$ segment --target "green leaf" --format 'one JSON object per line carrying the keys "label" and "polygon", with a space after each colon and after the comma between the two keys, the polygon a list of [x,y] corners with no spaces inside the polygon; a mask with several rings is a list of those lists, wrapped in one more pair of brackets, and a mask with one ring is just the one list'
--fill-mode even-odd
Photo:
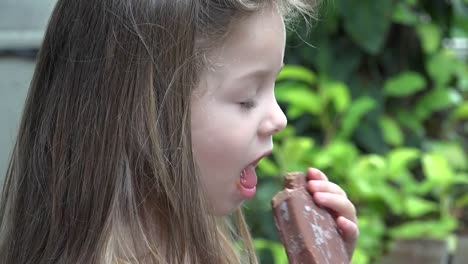
{"label": "green leaf", "polygon": [[420,157],[420,150],[413,148],[398,148],[393,150],[388,154],[387,159],[388,164],[389,168],[389,172],[390,178],[396,179],[401,173],[406,171],[409,169],[409,165]]}
{"label": "green leaf", "polygon": [[261,159],[261,160],[258,164],[258,168],[261,173],[261,174],[268,175],[276,175],[280,174],[279,169],[276,164],[269,159],[267,158],[263,158],[265,159]]}
{"label": "green leaf", "polygon": [[359,221],[358,223],[360,232],[359,238],[357,242],[358,248],[362,248],[363,250],[367,251],[367,256],[372,257],[379,255],[381,247],[380,249],[379,245],[384,234],[386,230],[385,224],[383,221],[383,217],[378,213],[376,211],[369,208],[363,207],[363,209],[359,211],[358,217]]}
{"label": "green leaf", "polygon": [[273,138],[275,142],[280,140],[285,139],[292,137],[293,137],[297,134],[296,133],[295,127],[290,124],[288,124],[285,128],[276,134],[273,135]]}
{"label": "green leaf", "polygon": [[[349,48],[351,44],[349,38],[340,38],[328,44],[330,48],[325,50],[325,52],[330,52],[327,56],[330,62],[326,64],[327,68],[321,68],[322,72],[326,72],[326,73],[330,79],[344,81],[349,80],[351,74],[353,76],[360,66],[365,53],[361,49],[353,48]],[[323,56],[322,54],[324,50],[321,45],[320,45],[317,51]]]}
{"label": "green leaf", "polygon": [[284,249],[283,245],[280,243],[263,239],[254,239],[253,243],[256,250],[269,250],[272,254],[274,261],[274,263],[280,264],[284,264],[288,263],[287,256]]}
{"label": "green leaf", "polygon": [[457,67],[456,74],[458,81],[457,88],[462,92],[468,92],[468,64],[458,64],[461,66]]}
{"label": "green leaf", "polygon": [[403,193],[408,194],[412,194],[424,197],[434,190],[434,185],[433,183],[426,180],[420,181],[416,180],[414,175],[409,171],[405,172],[402,172],[399,177],[398,182]]}
{"label": "green leaf", "polygon": [[353,102],[345,113],[341,124],[341,128],[338,133],[338,138],[349,138],[352,134],[358,125],[362,118],[366,114],[376,107],[376,102],[372,98],[368,97],[361,97]]}
{"label": "green leaf", "polygon": [[398,124],[391,118],[387,116],[383,116],[379,118],[379,123],[382,129],[383,133],[383,137],[386,143],[390,145],[397,146],[399,146],[403,144],[404,136]]}
{"label": "green leaf", "polygon": [[446,158],[439,154],[435,153],[429,153],[423,155],[422,160],[423,169],[424,173],[428,180],[440,186],[446,186],[451,184],[454,176],[454,173],[448,162]]}
{"label": "green leaf", "polygon": [[370,259],[367,252],[357,247],[353,254],[351,262],[351,264],[368,264]]}
{"label": "green leaf", "polygon": [[[330,167],[343,172],[342,174],[348,171],[350,166],[354,164],[355,160],[358,156],[358,152],[354,144],[350,142],[337,140],[333,140],[327,145],[324,148],[320,149],[313,161],[315,167],[322,169],[326,169]],[[340,160],[339,164],[336,163],[336,160]]]}
{"label": "green leaf", "polygon": [[389,230],[390,235],[395,238],[444,238],[452,232],[457,226],[457,221],[453,218],[448,217],[438,220],[415,221],[407,222],[403,224]]}
{"label": "green leaf", "polygon": [[346,0],[337,0],[337,6],[340,13],[344,20],[343,23],[346,31],[350,36],[352,40],[369,53],[373,54],[377,54],[382,48],[390,26],[393,12],[392,0],[379,0],[381,1],[367,0],[352,1]]}
{"label": "green leaf", "polygon": [[468,120],[468,101],[466,101],[456,107],[452,113],[452,119],[457,120]]}
{"label": "green leaf", "polygon": [[468,18],[466,10],[466,4],[468,4],[468,0],[456,0],[452,2],[454,9],[454,13],[453,15],[451,29],[452,31],[450,35],[453,37],[467,37],[468,33]]}
{"label": "green leaf", "polygon": [[435,52],[439,47],[441,42],[441,33],[437,25],[436,25],[432,23],[423,23],[425,24],[421,24],[417,25],[416,29],[419,36],[421,40],[421,43],[426,54],[431,54]]}
{"label": "green leaf", "polygon": [[351,187],[355,189],[355,192],[359,194],[359,196],[368,199],[374,199],[380,197],[380,195],[375,187],[376,184],[380,184],[383,180],[382,176],[385,168],[385,162],[381,158],[376,155],[367,155],[360,158],[354,166],[350,170],[350,179],[354,179],[350,183]]}
{"label": "green leaf", "polygon": [[[271,199],[279,190],[283,186],[277,183],[283,183],[284,179],[282,174],[277,174],[273,176],[275,180],[265,180],[264,178],[260,180],[257,186],[257,192],[254,201],[253,199],[247,208],[255,210],[261,210],[264,212],[271,212]],[[256,204],[253,203],[256,202]]]}
{"label": "green leaf", "polygon": [[415,196],[411,196],[409,197],[405,197],[404,201],[405,205],[405,209],[408,216],[413,218],[422,216],[431,212],[435,212],[438,211],[438,204],[435,203]]}
{"label": "green leaf", "polygon": [[468,207],[468,194],[465,194],[461,196],[462,197],[457,198],[455,202],[455,206],[458,208],[464,208]]}
{"label": "green leaf", "polygon": [[455,105],[458,99],[453,94],[451,90],[447,88],[448,89],[434,89],[424,94],[416,103],[414,111],[416,115],[420,120],[424,120],[428,118],[433,112],[444,110]]}
{"label": "green leaf", "polygon": [[468,169],[468,157],[463,148],[463,145],[458,142],[436,141],[429,144],[430,148],[433,153],[437,153],[444,157],[449,163],[451,167],[456,170],[464,170]]}
{"label": "green leaf", "polygon": [[455,73],[459,64],[454,53],[446,50],[445,50],[430,56],[426,63],[426,67],[430,76],[435,82],[437,87],[442,87],[447,84]]}
{"label": "green leaf", "polygon": [[302,108],[295,105],[291,105],[293,106],[289,106],[286,110],[286,113],[287,119],[292,120],[298,119],[298,118],[302,116],[307,112],[302,109]]}
{"label": "green leaf", "polygon": [[391,212],[392,212],[397,215],[399,215],[403,214],[404,210],[404,205],[402,201],[402,196],[401,191],[391,187],[389,185],[382,182],[382,183],[377,184],[373,184],[374,187],[376,192],[380,198],[380,199],[384,201],[387,208],[390,208]]}
{"label": "green leaf", "polygon": [[315,93],[308,88],[301,85],[292,85],[289,87],[285,86],[281,86],[281,88],[277,88],[275,92],[276,97],[278,101],[287,103],[296,108],[304,112],[314,114],[319,114],[322,110],[320,97]]}
{"label": "green leaf", "polygon": [[397,76],[387,80],[384,85],[384,94],[388,96],[402,97],[410,95],[425,88],[426,86],[426,81],[423,76],[415,72],[403,72]]}
{"label": "green leaf", "polygon": [[[373,185],[369,182],[361,178],[358,178],[350,184],[357,196],[364,199],[365,200],[370,200],[378,198],[379,196],[378,192],[375,189]],[[356,176],[359,174],[355,173],[351,174]]]}
{"label": "green leaf", "polygon": [[303,82],[309,85],[312,85],[316,83],[316,78],[317,80],[315,73],[305,67],[296,65],[285,65],[279,74],[276,80],[278,81],[291,80]]}
{"label": "green leaf", "polygon": [[338,113],[341,113],[345,111],[348,107],[350,103],[350,97],[349,93],[348,88],[344,83],[338,82],[326,82],[321,86],[321,90],[323,91],[325,98],[326,101],[330,101],[329,100],[333,102],[334,107]]}
{"label": "green leaf", "polygon": [[301,171],[305,169],[304,159],[307,159],[307,154],[313,149],[314,143],[312,139],[308,137],[293,137],[295,138],[290,138],[284,141],[283,144],[277,147],[272,151],[279,165],[281,174],[291,171]]}
{"label": "green leaf", "polygon": [[459,184],[468,185],[468,174],[458,174],[454,176],[453,181],[454,184]]}
{"label": "green leaf", "polygon": [[413,25],[417,23],[418,21],[418,15],[413,12],[410,8],[407,3],[402,2],[398,2],[396,6],[393,15],[393,19],[392,17],[393,22],[408,25]]}
{"label": "green leaf", "polygon": [[411,112],[406,109],[405,109],[399,108],[401,109],[397,109],[396,117],[400,124],[405,127],[410,129],[417,134],[421,136],[422,136],[425,131],[425,130],[421,122],[418,117],[415,116],[413,112]]}

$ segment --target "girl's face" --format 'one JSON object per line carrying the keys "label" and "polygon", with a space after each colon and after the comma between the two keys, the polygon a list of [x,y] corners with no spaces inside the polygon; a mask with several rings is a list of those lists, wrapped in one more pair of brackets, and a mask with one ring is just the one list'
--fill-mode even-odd
{"label": "girl's face", "polygon": [[272,136],[286,126],[287,121],[274,96],[274,86],[276,77],[282,67],[285,44],[285,28],[283,20],[276,10],[264,10],[242,20],[233,26],[225,43],[207,56],[208,66],[201,76],[199,85],[192,96],[192,112],[191,121],[194,158],[200,170],[203,187],[212,206],[213,213],[217,215],[225,215],[235,210],[243,200],[253,197],[256,190],[257,178],[255,167],[259,159],[270,153],[273,147]]}

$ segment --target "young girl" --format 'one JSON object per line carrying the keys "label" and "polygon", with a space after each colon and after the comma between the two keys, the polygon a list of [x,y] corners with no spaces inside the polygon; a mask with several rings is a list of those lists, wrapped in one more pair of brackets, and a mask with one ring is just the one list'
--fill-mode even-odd
{"label": "young girl", "polygon": [[[35,71],[3,191],[0,210],[0,263],[202,263],[257,263],[251,240],[240,209],[241,202],[255,195],[257,179],[254,169],[259,160],[273,151],[272,136],[286,126],[286,119],[274,97],[275,78],[282,66],[285,43],[284,19],[294,13],[310,13],[315,7],[313,1],[298,0],[59,0],[51,18]],[[328,181],[326,176],[317,169],[308,168],[309,189],[316,202],[333,212],[351,257],[358,234],[354,207],[340,187]]]}

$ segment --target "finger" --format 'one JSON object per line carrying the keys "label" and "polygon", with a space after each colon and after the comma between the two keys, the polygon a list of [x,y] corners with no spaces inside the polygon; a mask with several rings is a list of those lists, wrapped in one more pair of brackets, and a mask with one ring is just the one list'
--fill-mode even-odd
{"label": "finger", "polygon": [[357,240],[359,235],[359,229],[357,224],[346,218],[342,216],[341,216],[337,218],[336,222],[339,229],[342,235],[344,240],[347,242],[353,242]]}
{"label": "finger", "polygon": [[308,189],[311,193],[320,192],[325,192],[337,194],[342,196],[347,197],[346,193],[345,192],[341,187],[334,183],[329,181],[319,180],[310,180],[307,185]]}
{"label": "finger", "polygon": [[356,211],[354,206],[349,199],[341,195],[331,193],[321,192],[315,192],[313,195],[315,201],[318,205],[326,208],[331,210],[335,212],[337,216],[343,216],[348,219],[355,223],[357,222]]}
{"label": "finger", "polygon": [[351,259],[356,245],[357,240],[359,236],[359,229],[357,224],[344,217],[341,216],[337,218],[336,222],[339,230],[345,242],[347,252],[350,259]]}
{"label": "finger", "polygon": [[306,176],[307,180],[323,180],[328,181],[328,179],[326,175],[322,172],[319,170],[315,168],[308,168],[307,171]]}

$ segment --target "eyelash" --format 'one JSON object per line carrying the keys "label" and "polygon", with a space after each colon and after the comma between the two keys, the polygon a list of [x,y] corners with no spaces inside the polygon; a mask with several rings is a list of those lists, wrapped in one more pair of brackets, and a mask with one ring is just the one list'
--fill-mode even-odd
{"label": "eyelash", "polygon": [[241,107],[242,108],[246,110],[249,110],[255,107],[256,105],[256,103],[252,100],[248,100],[250,101],[240,102],[239,104]]}

